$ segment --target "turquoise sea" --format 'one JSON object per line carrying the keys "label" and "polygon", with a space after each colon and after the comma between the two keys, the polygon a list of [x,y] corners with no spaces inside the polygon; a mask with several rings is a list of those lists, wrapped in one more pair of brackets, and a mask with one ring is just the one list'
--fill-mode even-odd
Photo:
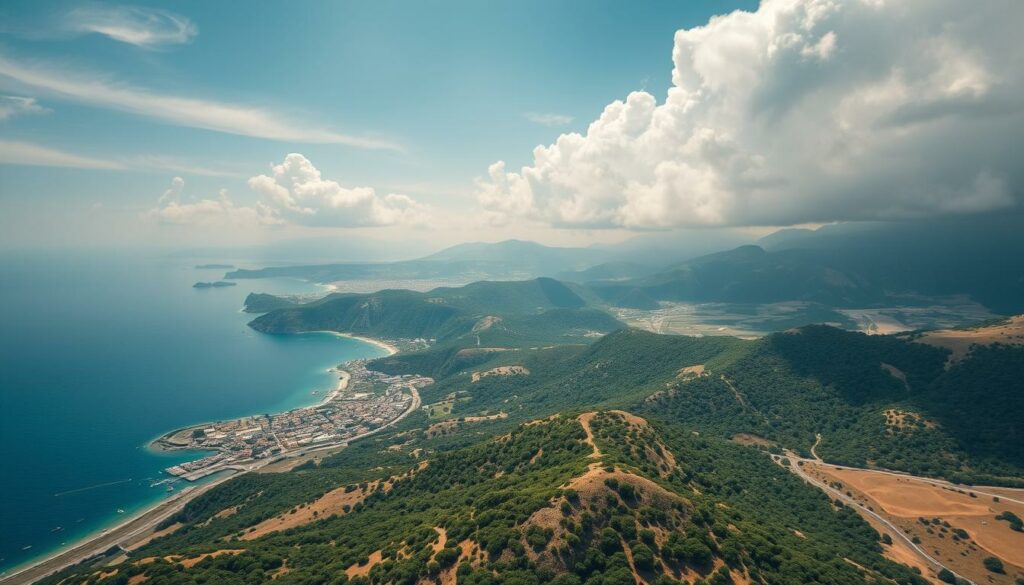
{"label": "turquoise sea", "polygon": [[166,477],[162,469],[193,456],[158,454],[145,448],[151,439],[175,428],[206,421],[285,410],[319,401],[311,392],[331,388],[336,380],[325,370],[347,360],[384,355],[381,349],[359,341],[325,334],[273,336],[256,333],[245,325],[253,316],[239,312],[248,292],[293,293],[317,292],[317,286],[294,280],[254,280],[230,288],[192,289],[193,282],[218,280],[224,270],[195,270],[196,261],[157,255],[153,257],[63,252],[0,255],[0,475],[0,573],[124,519],[129,515],[168,496],[165,486],[150,487],[153,481]]}

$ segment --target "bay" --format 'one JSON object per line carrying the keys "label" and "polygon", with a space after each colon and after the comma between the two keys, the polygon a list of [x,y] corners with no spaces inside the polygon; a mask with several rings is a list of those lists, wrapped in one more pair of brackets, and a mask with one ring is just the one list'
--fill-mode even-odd
{"label": "bay", "polygon": [[254,291],[280,294],[317,292],[315,285],[294,280],[239,281],[236,287],[193,289],[193,282],[218,280],[224,271],[195,269],[194,262],[158,256],[64,252],[0,254],[0,305],[3,314],[0,341],[0,571],[7,570],[113,524],[168,496],[164,486],[150,487],[166,467],[202,454],[159,454],[146,448],[151,439],[176,428],[207,421],[281,411],[319,401],[312,391],[330,389],[336,381],[326,370],[346,360],[383,356],[383,350],[361,341],[324,334],[273,336],[256,333],[245,325],[254,316],[240,312],[245,295]]}

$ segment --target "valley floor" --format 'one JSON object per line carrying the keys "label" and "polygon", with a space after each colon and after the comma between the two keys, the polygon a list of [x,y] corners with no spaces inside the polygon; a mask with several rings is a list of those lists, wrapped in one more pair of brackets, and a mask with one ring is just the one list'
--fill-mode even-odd
{"label": "valley floor", "polygon": [[894,305],[880,308],[855,308],[833,309],[812,303],[797,301],[756,304],[726,303],[685,303],[661,302],[659,308],[652,310],[613,308],[616,317],[631,326],[656,333],[700,336],[711,335],[726,335],[744,338],[755,338],[774,332],[813,323],[828,323],[845,329],[873,334],[889,334],[922,329],[946,328],[993,318],[993,314],[984,307],[967,299],[953,297],[945,299],[936,299],[933,305],[911,306]]}

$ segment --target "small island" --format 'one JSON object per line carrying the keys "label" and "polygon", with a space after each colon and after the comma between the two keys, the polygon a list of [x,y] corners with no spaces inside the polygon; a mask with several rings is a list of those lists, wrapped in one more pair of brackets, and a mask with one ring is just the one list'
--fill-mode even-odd
{"label": "small island", "polygon": [[224,270],[234,269],[236,267],[231,264],[222,264],[213,263],[209,264],[203,264],[197,265],[193,268],[198,269]]}
{"label": "small island", "polygon": [[238,284],[234,282],[224,281],[215,281],[213,282],[196,282],[193,286],[193,288],[217,288],[235,286]]}

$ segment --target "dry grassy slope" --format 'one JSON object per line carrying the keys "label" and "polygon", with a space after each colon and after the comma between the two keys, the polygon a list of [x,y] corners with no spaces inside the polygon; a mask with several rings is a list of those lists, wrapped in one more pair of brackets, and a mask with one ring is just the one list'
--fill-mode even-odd
{"label": "dry grassy slope", "polygon": [[[1012,531],[1007,521],[996,521],[996,516],[1008,511],[1024,518],[1024,496],[1013,494],[993,497],[986,487],[958,488],[909,476],[819,464],[810,464],[804,467],[830,483],[836,482],[857,499],[888,518],[906,532],[921,539],[926,550],[959,572],[975,580],[996,583],[1012,583],[1014,574],[1024,575],[1024,533]],[[1004,575],[992,574],[983,567],[982,560],[989,555],[999,557],[1008,566]],[[962,529],[969,535],[966,539],[954,538],[954,529]],[[929,520],[940,519],[940,523],[927,525],[921,522],[921,517]]]}
{"label": "dry grassy slope", "polygon": [[1024,345],[1024,315],[1017,315],[1002,322],[987,326],[969,329],[952,329],[929,331],[914,339],[918,342],[948,349],[952,352],[946,365],[947,369],[953,364],[966,358],[974,346],[983,346],[995,344],[1012,345],[1017,346]]}

